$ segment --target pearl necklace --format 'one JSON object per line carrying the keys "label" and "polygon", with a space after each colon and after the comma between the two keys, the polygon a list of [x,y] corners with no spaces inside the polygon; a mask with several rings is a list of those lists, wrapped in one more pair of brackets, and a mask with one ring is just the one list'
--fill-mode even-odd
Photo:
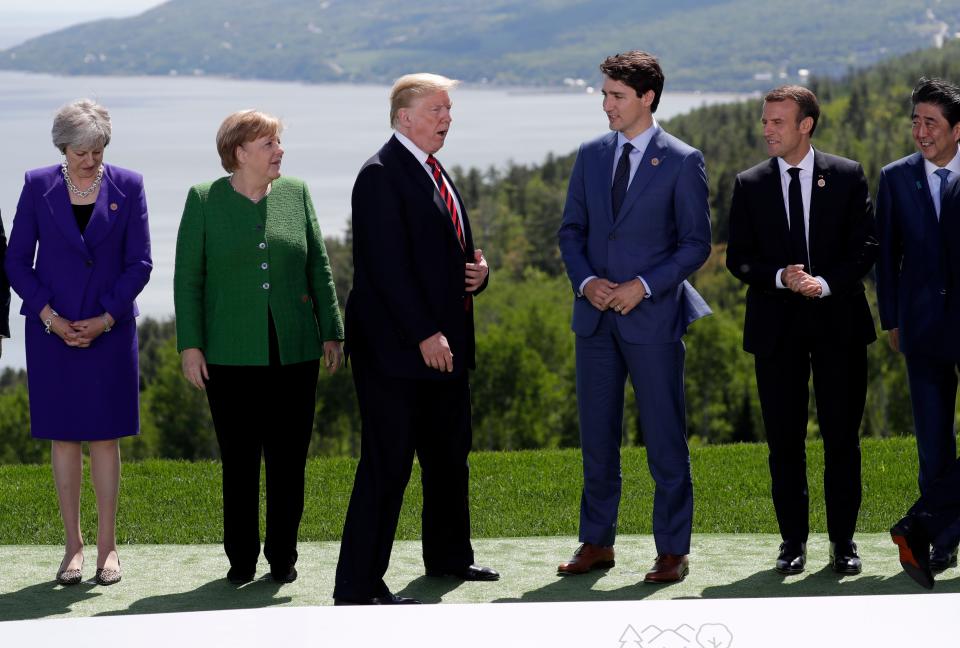
{"label": "pearl necklace", "polygon": [[65,182],[70,192],[82,199],[87,197],[97,191],[102,180],[104,169],[103,165],[100,165],[96,176],[93,182],[89,188],[85,190],[80,190],[73,182],[69,174],[66,160],[64,160],[61,165],[62,170]]}

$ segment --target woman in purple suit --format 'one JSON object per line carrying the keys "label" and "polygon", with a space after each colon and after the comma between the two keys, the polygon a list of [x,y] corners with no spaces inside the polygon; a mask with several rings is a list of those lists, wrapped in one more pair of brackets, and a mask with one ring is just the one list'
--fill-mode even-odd
{"label": "woman in purple suit", "polygon": [[4,265],[11,285],[24,302],[20,312],[26,317],[25,338],[32,437],[51,440],[53,473],[66,535],[65,554],[56,577],[63,586],[81,582],[84,557],[79,515],[82,468],[81,442],[88,441],[92,479],[97,502],[98,518],[96,583],[106,586],[120,581],[121,570],[116,548],[115,525],[120,473],[119,438],[139,433],[136,298],[147,282],[152,268],[146,205],[141,175],[101,162],[112,133],[108,110],[90,100],[79,100],[60,108],[54,119],[51,138],[64,157],[62,164],[28,171],[16,211]]}

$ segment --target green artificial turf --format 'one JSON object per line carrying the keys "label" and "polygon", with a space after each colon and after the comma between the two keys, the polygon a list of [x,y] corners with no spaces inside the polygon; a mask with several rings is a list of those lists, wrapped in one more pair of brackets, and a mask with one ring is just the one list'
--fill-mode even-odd
{"label": "green artificial turf", "polygon": [[[578,449],[476,453],[471,456],[471,507],[473,538],[546,536],[576,536],[582,475]],[[190,544],[219,543],[222,537],[220,467],[216,462],[149,461],[124,464],[117,537],[121,544]],[[771,499],[766,447],[760,443],[693,447],[692,460],[695,494],[694,533],[776,534],[777,530]],[[62,544],[63,533],[49,466],[0,465],[0,545]],[[863,497],[858,532],[882,532],[898,519],[917,496],[917,464],[915,444],[912,439],[863,440]],[[356,465],[354,459],[311,459],[307,469],[306,506],[300,532],[300,541],[333,541],[339,539]],[[623,451],[623,486],[619,530],[623,534],[650,534],[653,487],[643,448],[628,448]],[[807,445],[812,532],[826,531],[822,489],[822,443],[813,441]],[[407,491],[397,536],[399,540],[419,538],[421,490],[416,465]],[[94,497],[86,477],[82,503],[82,527],[87,543],[94,543],[96,524]]]}

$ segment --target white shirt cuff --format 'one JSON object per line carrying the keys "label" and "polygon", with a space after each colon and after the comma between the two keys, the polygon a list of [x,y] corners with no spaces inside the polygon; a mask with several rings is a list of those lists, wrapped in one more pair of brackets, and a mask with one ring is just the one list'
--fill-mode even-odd
{"label": "white shirt cuff", "polygon": [[816,276],[815,279],[820,283],[821,287],[821,293],[818,297],[822,298],[832,295],[828,284],[825,279],[820,276]]}
{"label": "white shirt cuff", "polygon": [[645,294],[644,299],[649,299],[651,296],[651,292],[650,288],[648,284],[642,277],[638,275],[637,279],[641,281],[645,289]]}
{"label": "white shirt cuff", "polygon": [[594,274],[584,279],[581,283],[578,290],[578,297],[583,297],[583,290],[589,281],[598,278]]}
{"label": "white shirt cuff", "polygon": [[781,268],[783,269],[778,270],[775,278],[775,284],[778,289],[787,289],[787,287],[782,281],[782,274],[786,268]]}

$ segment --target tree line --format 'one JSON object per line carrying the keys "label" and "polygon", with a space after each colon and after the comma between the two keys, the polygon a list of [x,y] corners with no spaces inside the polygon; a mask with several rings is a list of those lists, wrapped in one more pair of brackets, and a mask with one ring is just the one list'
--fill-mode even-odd
{"label": "tree line", "polygon": [[[569,326],[573,292],[564,273],[556,239],[574,154],[547,157],[542,164],[452,171],[469,211],[475,238],[493,267],[490,288],[476,300],[478,368],[471,380],[475,450],[571,447],[579,444],[575,389],[574,338]],[[745,288],[725,270],[724,262],[730,197],[736,173],[766,159],[760,126],[761,100],[757,98],[738,103],[701,108],[663,123],[666,129],[703,151],[707,162],[714,240],[713,255],[691,280],[715,311],[713,315],[695,323],[686,339],[687,422],[691,443],[723,443],[764,439],[751,356],[741,350]],[[951,42],[941,49],[922,51],[835,79],[812,79],[810,86],[821,100],[822,116],[814,138],[814,147],[861,161],[874,196],[881,167],[913,150],[910,128],[910,91],[922,75],[960,81],[960,43]],[[164,457],[191,460],[217,457],[217,446],[204,396],[182,378],[172,322],[146,318],[140,323],[141,435],[121,441],[126,458]],[[913,428],[904,364],[882,339],[868,348],[869,384],[862,434],[869,436],[905,435]],[[317,391],[315,429],[310,454],[358,456],[360,423],[349,368],[332,376],[321,375]],[[30,439],[25,371],[5,370],[0,376],[0,463],[48,461],[50,444]],[[350,229],[344,239],[326,239],[341,305],[345,303],[352,277]],[[632,387],[625,385],[624,443],[643,444],[634,409]],[[872,279],[868,278],[868,297],[876,314]],[[808,425],[810,438],[818,435],[815,416]]]}

